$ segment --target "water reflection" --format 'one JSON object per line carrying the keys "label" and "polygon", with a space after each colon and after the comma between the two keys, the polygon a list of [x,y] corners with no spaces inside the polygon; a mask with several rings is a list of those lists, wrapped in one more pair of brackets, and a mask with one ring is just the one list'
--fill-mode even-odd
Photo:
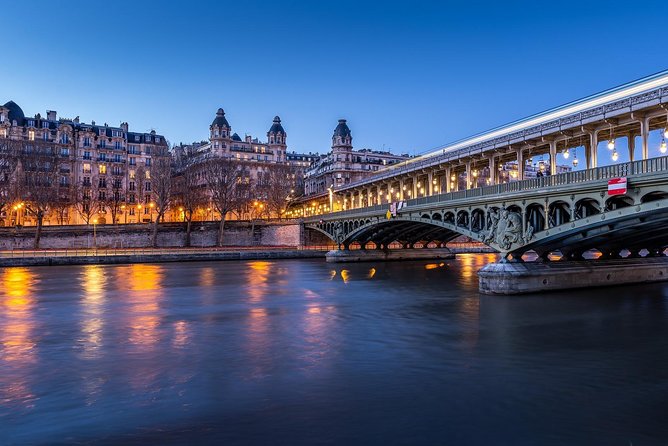
{"label": "water reflection", "polygon": [[334,305],[323,306],[313,305],[307,307],[303,319],[303,341],[305,345],[301,356],[302,368],[305,372],[313,372],[317,367],[320,372],[327,365],[331,364],[336,347],[333,343],[333,338],[337,336],[336,320],[337,316],[337,309]]}
{"label": "water reflection", "polygon": [[0,357],[3,371],[0,377],[0,388],[3,403],[12,402],[26,406],[30,406],[34,397],[28,377],[31,367],[37,363],[37,348],[35,336],[36,327],[35,316],[35,297],[32,289],[35,283],[34,273],[29,268],[5,268],[0,277],[0,282],[2,286],[2,315],[0,319],[0,341],[2,345],[2,353]]}
{"label": "water reflection", "polygon": [[252,303],[257,303],[262,301],[267,293],[268,289],[267,284],[270,272],[271,263],[266,261],[254,261],[248,262],[247,277],[247,283],[249,284],[248,293],[249,301]]}
{"label": "water reflection", "polygon": [[87,359],[92,359],[96,358],[100,355],[103,344],[104,308],[104,302],[106,283],[103,267],[98,265],[89,265],[84,267],[81,277],[81,287],[84,293],[82,301],[83,309],[81,321],[81,335],[80,343],[83,349],[83,357]]}
{"label": "water reflection", "polygon": [[127,313],[129,333],[128,338],[129,343],[138,347],[140,351],[151,351],[160,338],[159,328],[160,320],[160,302],[165,291],[163,284],[163,265],[136,264],[120,270],[117,279],[120,283],[127,283],[128,288],[127,299],[128,306]]}

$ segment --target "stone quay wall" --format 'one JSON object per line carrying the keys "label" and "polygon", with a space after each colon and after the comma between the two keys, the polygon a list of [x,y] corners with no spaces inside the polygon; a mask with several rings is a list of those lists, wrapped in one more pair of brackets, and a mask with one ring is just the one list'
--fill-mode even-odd
{"label": "stone quay wall", "polygon": [[[100,249],[108,248],[113,249],[150,247],[152,224],[120,224],[116,226],[110,225],[100,225],[57,226],[44,226],[39,249],[87,249],[96,247]],[[224,246],[235,247],[274,246],[297,247],[303,244],[303,229],[299,221],[293,220],[281,221],[257,221],[254,225],[249,222],[231,221],[225,223]],[[32,249],[36,227],[0,228],[0,250],[25,249]],[[215,247],[219,226],[218,222],[197,222],[192,224],[191,247]],[[184,223],[160,223],[158,234],[158,247],[184,247],[186,231]]]}

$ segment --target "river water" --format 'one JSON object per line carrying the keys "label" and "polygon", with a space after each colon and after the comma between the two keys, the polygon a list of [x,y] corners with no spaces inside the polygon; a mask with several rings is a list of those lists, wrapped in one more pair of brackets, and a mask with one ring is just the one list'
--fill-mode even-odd
{"label": "river water", "polygon": [[667,445],[668,437],[668,283],[508,297],[478,295],[476,270],[495,257],[490,255],[463,255],[444,263],[417,262],[335,265],[318,260],[299,260],[137,265],[10,268],[0,269],[0,444],[198,444],[491,445]]}

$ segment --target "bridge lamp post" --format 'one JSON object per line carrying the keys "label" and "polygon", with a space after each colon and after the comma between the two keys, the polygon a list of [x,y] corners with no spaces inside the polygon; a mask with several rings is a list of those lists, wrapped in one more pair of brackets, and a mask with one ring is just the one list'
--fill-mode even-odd
{"label": "bridge lamp post", "polygon": [[659,149],[662,154],[664,154],[668,151],[668,147],[666,142],[664,138],[661,142],[660,147]]}
{"label": "bridge lamp post", "polygon": [[613,148],[613,152],[611,157],[613,162],[616,162],[618,159],[618,154],[616,150],[614,149]]}

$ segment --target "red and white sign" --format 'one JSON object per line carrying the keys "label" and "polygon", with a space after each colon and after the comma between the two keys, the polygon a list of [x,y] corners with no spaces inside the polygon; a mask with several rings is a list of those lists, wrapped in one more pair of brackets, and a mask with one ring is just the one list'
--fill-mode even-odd
{"label": "red and white sign", "polygon": [[612,196],[626,194],[627,190],[627,179],[625,176],[620,178],[616,178],[608,180],[608,195]]}

